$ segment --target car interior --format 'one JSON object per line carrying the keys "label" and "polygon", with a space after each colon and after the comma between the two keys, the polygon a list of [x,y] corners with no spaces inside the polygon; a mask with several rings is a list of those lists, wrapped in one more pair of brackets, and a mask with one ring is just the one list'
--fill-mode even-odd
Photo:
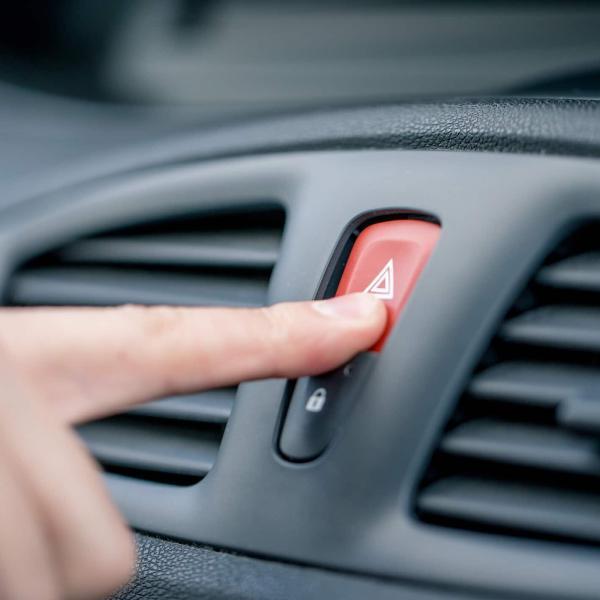
{"label": "car interior", "polygon": [[308,600],[594,599],[600,597],[600,141],[600,2],[548,0],[133,0],[26,0],[6,6],[0,25],[0,278],[4,306],[114,306],[123,304],[252,307],[366,291],[387,301],[391,322],[382,342],[334,372],[292,380],[273,379],[156,400],[128,412],[83,424],[77,432],[102,466],[111,496],[136,533],[138,573],[114,599]]}

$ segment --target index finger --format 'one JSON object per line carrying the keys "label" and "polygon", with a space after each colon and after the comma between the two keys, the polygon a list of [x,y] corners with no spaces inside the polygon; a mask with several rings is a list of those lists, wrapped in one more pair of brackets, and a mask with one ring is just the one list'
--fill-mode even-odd
{"label": "index finger", "polygon": [[295,377],[325,372],[343,363],[359,352],[372,346],[383,332],[387,315],[383,303],[368,294],[354,294],[324,301],[282,304],[260,309],[195,308],[129,306],[118,308],[3,309],[0,313],[0,338],[17,365],[53,404],[54,409],[68,422],[77,422],[122,411],[135,404],[166,395],[190,392],[233,384],[246,380],[271,377]]}

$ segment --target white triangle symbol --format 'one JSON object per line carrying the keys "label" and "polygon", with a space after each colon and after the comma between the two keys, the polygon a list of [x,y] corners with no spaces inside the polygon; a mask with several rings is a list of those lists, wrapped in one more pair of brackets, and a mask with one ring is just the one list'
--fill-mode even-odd
{"label": "white triangle symbol", "polygon": [[365,289],[363,293],[369,293],[374,295],[383,300],[388,300],[393,299],[394,293],[394,280],[393,259],[390,259],[383,268]]}

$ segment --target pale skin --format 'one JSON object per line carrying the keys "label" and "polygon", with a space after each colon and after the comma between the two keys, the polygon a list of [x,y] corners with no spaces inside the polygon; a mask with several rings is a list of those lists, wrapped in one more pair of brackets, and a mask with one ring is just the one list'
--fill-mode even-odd
{"label": "pale skin", "polygon": [[366,294],[355,294],[330,301],[281,304],[265,309],[149,308],[130,306],[113,309],[0,309],[0,379],[2,386],[0,408],[0,598],[27,600],[91,599],[105,597],[128,580],[134,572],[135,552],[132,534],[106,492],[100,470],[70,427],[75,424],[128,409],[133,405],[166,395],[198,391],[254,379],[275,377],[290,378],[326,372],[373,345],[385,328],[386,312],[381,302]]}

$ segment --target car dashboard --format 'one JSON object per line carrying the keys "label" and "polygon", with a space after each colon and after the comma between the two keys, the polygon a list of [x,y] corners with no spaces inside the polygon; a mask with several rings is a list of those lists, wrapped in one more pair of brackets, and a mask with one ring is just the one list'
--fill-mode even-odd
{"label": "car dashboard", "polygon": [[[188,395],[160,399],[129,412],[82,425],[78,433],[103,467],[111,495],[137,534],[137,577],[114,598],[308,599],[313,598],[437,600],[467,598],[597,598],[600,581],[599,400],[600,302],[600,107],[588,75],[577,80],[586,93],[550,92],[566,84],[564,77],[538,92],[480,94],[466,86],[470,97],[436,96],[422,81],[427,98],[366,98],[358,93],[340,103],[325,94],[313,104],[275,102],[247,112],[241,102],[217,115],[218,98],[205,112],[162,110],[98,103],[5,83],[0,90],[0,117],[5,127],[0,146],[0,281],[5,306],[108,306],[129,303],[198,306],[262,306],[278,302],[317,299],[334,295],[360,237],[373,224],[411,222],[433,225],[440,232],[385,343],[343,388],[324,443],[312,454],[293,456],[282,441],[301,382],[274,379]],[[129,51],[119,69],[137,71],[128,94],[149,74],[136,66],[139,47]],[[233,24],[250,20],[257,29],[272,21],[258,20],[228,4]],[[371,287],[391,291],[381,270]],[[176,86],[179,94],[199,94],[195,87]]]}

